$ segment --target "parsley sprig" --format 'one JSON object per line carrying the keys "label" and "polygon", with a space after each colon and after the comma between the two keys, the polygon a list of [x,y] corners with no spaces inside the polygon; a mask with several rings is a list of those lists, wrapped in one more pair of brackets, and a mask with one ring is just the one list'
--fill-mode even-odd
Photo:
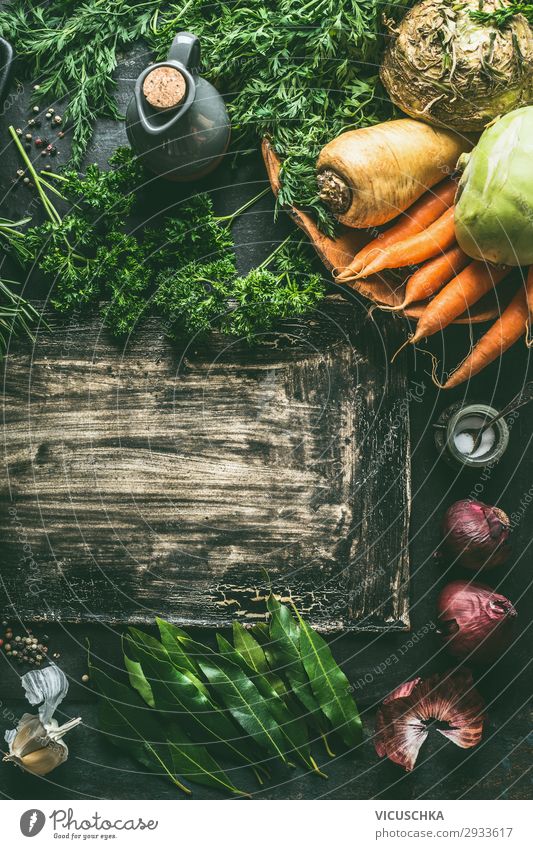
{"label": "parsley sprig", "polygon": [[[49,220],[13,235],[11,229],[7,245],[25,267],[35,265],[52,283],[50,302],[60,313],[99,304],[104,324],[118,337],[132,333],[144,316],[156,313],[172,336],[200,332],[215,328],[252,341],[257,334],[272,329],[277,321],[311,311],[324,296],[324,285],[303,248],[290,239],[278,247],[262,264],[245,275],[238,276],[231,230],[232,221],[269,189],[263,191],[229,216],[216,218],[210,198],[205,192],[192,197],[155,227],[137,228],[128,233],[128,218],[135,208],[139,188],[148,177],[129,149],[120,148],[111,159],[109,171],[91,164],[83,176],[71,169],[61,175],[31,171]],[[13,129],[9,129],[27,169],[31,164]],[[69,210],[61,216],[49,192],[69,205]]]}

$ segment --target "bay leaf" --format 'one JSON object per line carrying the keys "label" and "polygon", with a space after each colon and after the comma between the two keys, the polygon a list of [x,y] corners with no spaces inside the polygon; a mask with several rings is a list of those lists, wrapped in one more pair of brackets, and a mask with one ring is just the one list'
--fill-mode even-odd
{"label": "bay leaf", "polygon": [[235,649],[244,659],[249,667],[256,672],[265,676],[278,695],[287,696],[287,689],[281,678],[272,671],[264,650],[249,631],[239,621],[233,620],[233,642]]}
{"label": "bay leaf", "polygon": [[270,615],[269,630],[271,645],[264,650],[272,665],[287,678],[294,693],[308,713],[305,718],[309,721],[320,716],[320,706],[314,695],[309,682],[300,652],[300,628],[288,608],[283,605],[271,594],[267,600],[267,608]]}
{"label": "bay leaf", "polygon": [[150,686],[143,672],[141,665],[128,657],[124,647],[127,642],[127,636],[123,640],[123,651],[124,661],[130,684],[139,694],[143,700],[152,708],[155,704],[153,694]]}
{"label": "bay leaf", "polygon": [[[311,756],[307,728],[303,718],[292,714],[283,700],[270,683],[267,676],[260,672],[256,671],[252,679],[257,688],[267,701],[269,709],[274,717],[287,743],[286,754],[295,753],[309,770],[320,772]],[[217,640],[220,650],[228,659],[247,673],[250,668],[245,659],[222,635],[217,634]]]}
{"label": "bay leaf", "polygon": [[235,720],[264,750],[286,762],[284,738],[276,721],[269,709],[268,704],[255,685],[240,667],[208,648],[190,639],[180,638],[187,649],[194,651],[194,657],[215,693],[226,706]]}
{"label": "bay leaf", "polygon": [[300,628],[300,650],[302,661],[314,695],[324,713],[347,746],[355,746],[362,741],[362,724],[355,700],[351,696],[348,678],[336,662],[326,641],[306,623],[295,608]]}
{"label": "bay leaf", "polygon": [[256,767],[256,759],[241,731],[231,720],[226,711],[220,709],[218,705],[192,682],[186,673],[182,672],[175,667],[163,645],[156,639],[135,628],[130,628],[129,638],[126,644],[130,652],[141,667],[151,688],[157,709],[166,712],[168,717],[185,720],[203,744],[217,744],[232,760],[245,766]]}
{"label": "bay leaf", "polygon": [[135,703],[135,693],[123,684],[111,678],[105,673],[90,663],[89,667],[91,679],[99,694],[98,717],[100,729],[111,744],[124,751],[144,766],[152,773],[166,776],[186,794],[190,795],[191,789],[176,777],[171,750],[163,732],[162,726],[155,712],[142,703]]}

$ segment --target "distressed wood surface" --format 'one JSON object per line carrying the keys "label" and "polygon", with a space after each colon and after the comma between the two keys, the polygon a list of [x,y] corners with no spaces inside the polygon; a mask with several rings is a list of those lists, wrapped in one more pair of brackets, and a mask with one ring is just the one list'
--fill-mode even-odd
{"label": "distressed wood surface", "polygon": [[386,376],[385,342],[375,329],[357,330],[353,305],[335,298],[309,320],[293,322],[251,347],[218,334],[177,349],[165,337],[158,323],[148,323],[122,349],[105,336],[98,321],[54,326],[54,333],[41,332],[33,349],[25,345],[12,349],[6,362],[4,392],[4,481],[0,530],[10,568],[4,575],[4,590],[23,618],[72,621],[152,621],[155,613],[184,624],[225,625],[236,615],[247,621],[263,617],[268,580],[280,595],[293,598],[314,624],[324,630],[408,628],[408,557],[409,469],[408,422],[400,407],[405,397],[405,376],[401,368]]}

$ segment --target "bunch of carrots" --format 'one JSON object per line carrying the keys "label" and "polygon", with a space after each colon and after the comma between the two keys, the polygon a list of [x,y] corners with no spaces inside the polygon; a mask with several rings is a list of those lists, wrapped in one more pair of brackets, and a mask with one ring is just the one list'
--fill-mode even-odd
{"label": "bunch of carrots", "polygon": [[[402,310],[414,303],[431,298],[418,321],[415,333],[405,342],[413,344],[443,329],[450,324],[511,273],[512,268],[472,260],[461,250],[455,239],[454,216],[454,201],[457,185],[450,177],[421,197],[397,222],[358,252],[350,264],[337,275],[338,282],[346,282],[373,275],[385,270],[415,265],[419,266],[407,282],[403,302],[396,307],[382,307],[383,309]],[[533,316],[533,266],[530,267],[525,288],[521,287],[496,321],[447,380],[443,388],[453,388],[478,373],[519,339]]]}

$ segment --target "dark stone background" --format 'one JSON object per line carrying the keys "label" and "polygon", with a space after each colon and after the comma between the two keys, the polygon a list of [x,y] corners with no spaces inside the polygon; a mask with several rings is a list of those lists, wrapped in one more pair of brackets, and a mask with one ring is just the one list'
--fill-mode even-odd
{"label": "dark stone background", "polygon": [[[302,774],[299,769],[276,772],[270,785],[255,794],[261,798],[399,798],[412,799],[499,798],[532,798],[531,670],[531,519],[533,508],[527,509],[513,535],[514,555],[510,565],[492,574],[489,580],[515,602],[520,615],[520,635],[500,663],[476,677],[488,704],[488,720],[483,742],[474,750],[463,751],[431,731],[413,773],[407,774],[393,764],[378,760],[371,739],[376,704],[397,684],[412,677],[446,669],[450,665],[429,625],[435,621],[435,599],[446,578],[446,566],[433,557],[439,538],[439,520],[446,507],[456,499],[470,494],[481,475],[455,472],[436,456],[432,425],[441,410],[458,399],[479,400],[499,406],[505,404],[526,379],[530,358],[521,344],[467,385],[445,394],[433,387],[429,373],[430,359],[421,353],[409,356],[409,378],[419,386],[420,401],[414,393],[409,405],[412,444],[411,607],[412,632],[397,635],[337,637],[332,650],[356,688],[355,694],[364,716],[365,740],[359,752],[339,754],[325,766],[329,781]],[[95,699],[89,687],[80,683],[86,668],[86,640],[97,655],[120,667],[120,638],[111,627],[46,627],[51,648],[61,652],[60,664],[72,680],[70,693],[57,717],[82,715],[83,726],[71,734],[69,763],[42,780],[24,774],[9,764],[0,764],[0,796],[19,799],[72,798],[180,798],[180,792],[162,778],[144,776],[135,762],[104,743],[96,729]],[[509,449],[484,485],[481,499],[503,507],[510,514],[519,511],[532,484],[531,409],[525,408],[513,427]],[[210,188],[219,211],[232,211],[266,184],[260,155],[230,155],[219,170],[193,189]],[[18,166],[7,128],[9,124],[20,125],[28,116],[29,83],[19,89],[13,81],[7,110],[0,120],[0,190],[4,217],[21,216],[31,197],[22,189],[13,192],[11,180]],[[272,245],[293,226],[282,214],[276,224],[272,222],[273,199],[267,197],[233,227],[240,268],[245,271],[265,257]],[[26,708],[16,670],[1,656],[0,679],[0,735]],[[461,359],[470,344],[468,329],[456,326],[435,338],[430,346],[449,369]],[[100,120],[87,160],[105,162],[109,153],[126,139],[122,124]],[[135,78],[148,59],[139,50],[120,64],[119,102],[124,110]],[[155,206],[180,196],[181,188],[162,186],[153,200]],[[365,302],[353,297],[353,321],[368,322]],[[40,300],[47,295],[40,280],[31,280],[24,290]],[[5,277],[18,273],[8,261],[2,268]],[[390,656],[395,657],[384,674],[378,666]],[[197,788],[195,798],[212,797],[208,791]],[[67,160],[67,144],[56,161]],[[209,641],[208,632],[196,635]],[[378,315],[376,321],[391,320]]]}

